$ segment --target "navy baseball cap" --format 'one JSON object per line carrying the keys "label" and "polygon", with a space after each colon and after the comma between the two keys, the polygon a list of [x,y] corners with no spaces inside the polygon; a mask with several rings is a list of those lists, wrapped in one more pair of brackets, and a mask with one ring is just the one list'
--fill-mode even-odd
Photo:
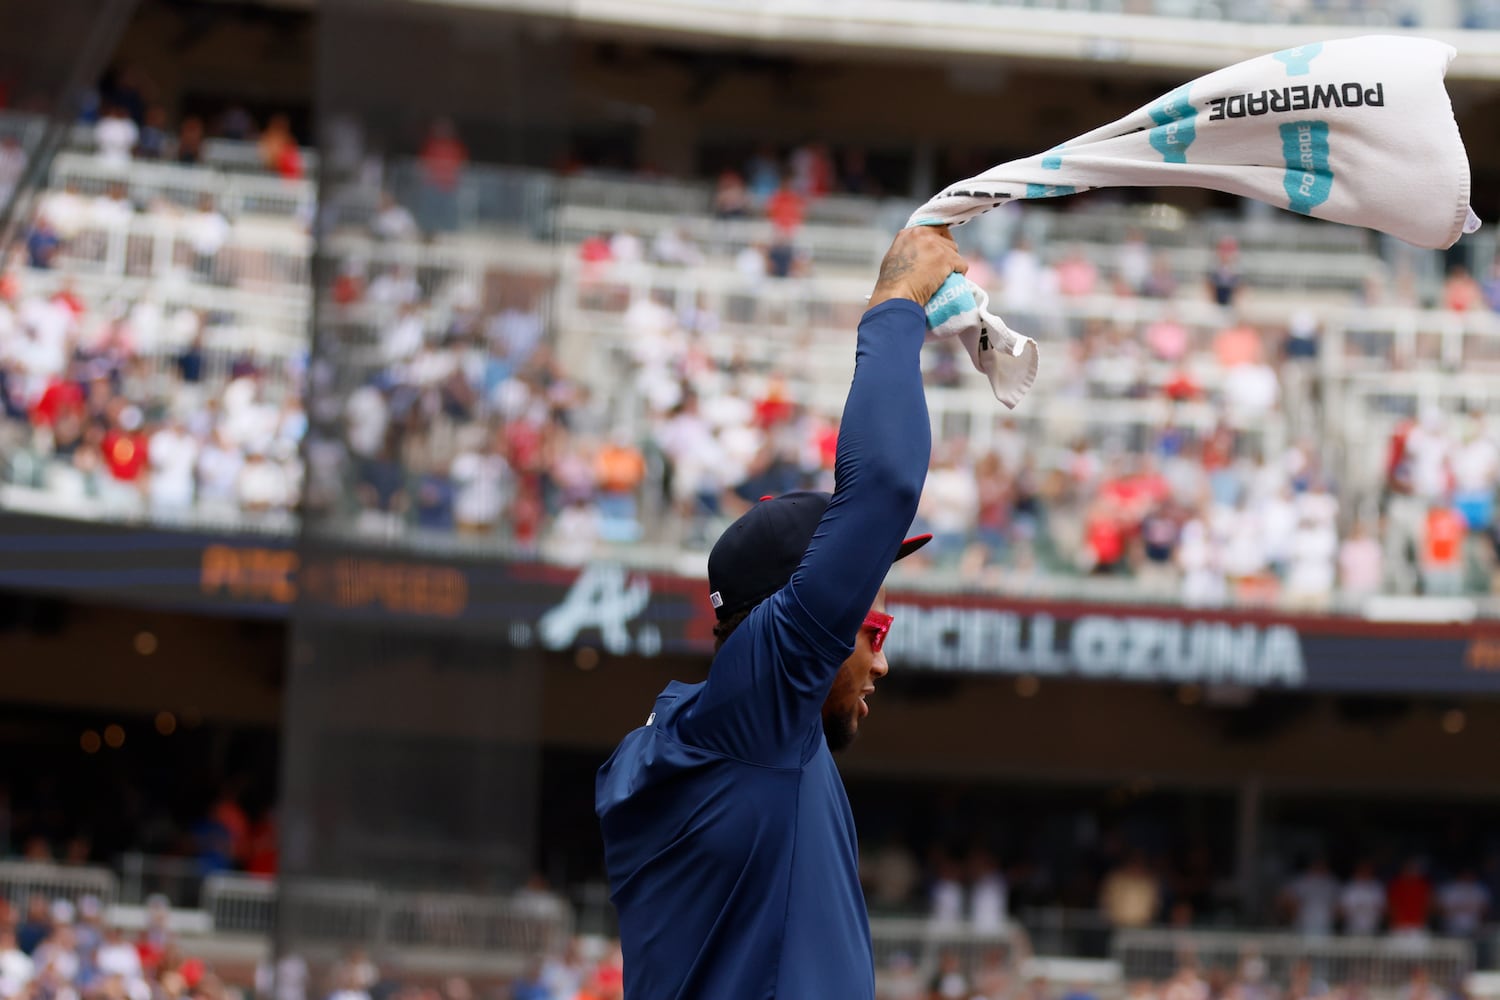
{"label": "navy baseball cap", "polygon": [[[798,491],[763,499],[728,527],[713,546],[708,561],[710,601],[720,622],[769,598],[792,578],[832,497],[828,492]],[[905,539],[898,550],[897,561],[916,551],[933,538],[929,533]]]}

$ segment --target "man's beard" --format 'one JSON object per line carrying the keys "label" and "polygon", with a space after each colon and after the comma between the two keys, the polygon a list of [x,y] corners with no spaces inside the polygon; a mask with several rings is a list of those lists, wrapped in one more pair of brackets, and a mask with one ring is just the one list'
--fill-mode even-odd
{"label": "man's beard", "polygon": [[831,752],[837,753],[849,747],[856,738],[858,731],[858,719],[855,711],[833,714],[824,714],[823,725],[827,744]]}

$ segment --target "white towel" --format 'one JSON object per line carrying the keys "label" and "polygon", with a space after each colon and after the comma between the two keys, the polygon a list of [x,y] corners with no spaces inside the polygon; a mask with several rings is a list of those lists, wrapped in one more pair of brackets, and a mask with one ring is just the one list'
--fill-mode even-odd
{"label": "white towel", "polygon": [[[1207,188],[1256,199],[1312,217],[1374,229],[1425,248],[1446,248],[1480,224],[1469,206],[1470,168],[1443,80],[1456,49],[1444,43],[1420,38],[1368,36],[1311,44],[1242,62],[1192,81],[1127,116],[1035,156],[1005,163],[945,189],[914,213],[908,225],[961,224],[1010,200],[1056,197],[1105,186],[1186,186]],[[1005,352],[986,369],[982,353],[970,349],[976,365],[989,377],[998,399],[1011,407],[1036,377],[1035,344],[1008,329],[980,306],[959,317],[929,310],[929,337],[960,335],[978,342],[981,329],[992,328]],[[953,289],[970,283],[955,274],[936,295],[965,302]]]}
{"label": "white towel", "polygon": [[988,310],[988,292],[956,272],[948,278],[926,305],[929,342],[956,336],[967,351],[975,367],[988,378],[996,398],[1010,408],[1014,408],[1034,383],[1038,368],[1039,357],[1036,342],[1010,329],[1003,321]]}

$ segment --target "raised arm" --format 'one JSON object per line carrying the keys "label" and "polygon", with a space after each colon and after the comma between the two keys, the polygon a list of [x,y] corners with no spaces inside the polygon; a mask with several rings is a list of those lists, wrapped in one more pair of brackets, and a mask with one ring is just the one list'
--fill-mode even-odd
{"label": "raised arm", "polygon": [[871,607],[913,519],[929,465],[932,436],[918,357],[927,331],[923,306],[950,273],[968,270],[945,227],[913,227],[899,234],[883,261],[870,306],[859,327],[855,372],[840,426],[833,498],[791,582],[791,590],[809,616],[837,639],[852,647],[863,618]]}
{"label": "raised arm", "polygon": [[[693,710],[679,724],[679,734],[695,745],[759,763],[787,766],[799,763],[839,668],[853,651],[859,628],[873,603],[913,519],[930,458],[931,436],[918,356],[927,332],[923,305],[950,273],[967,270],[945,228],[903,230],[886,256],[870,304],[859,325],[855,372],[840,427],[834,492],[808,542],[800,533],[789,552],[777,551],[778,536],[753,535],[750,557],[741,547],[718,563],[711,554],[709,576],[724,619],[750,600],[759,601],[725,641]],[[738,525],[783,523],[778,515],[749,513],[728,530],[714,548],[720,554]]]}

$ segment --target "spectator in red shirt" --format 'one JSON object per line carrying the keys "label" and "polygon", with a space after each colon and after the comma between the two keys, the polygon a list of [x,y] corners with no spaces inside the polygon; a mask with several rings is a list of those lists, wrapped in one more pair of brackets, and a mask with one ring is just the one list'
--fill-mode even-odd
{"label": "spectator in red shirt", "polygon": [[766,215],[775,227],[780,238],[789,239],[797,232],[804,220],[806,208],[805,199],[794,190],[789,178],[784,180],[776,192],[771,195],[766,204]]}
{"label": "spectator in red shirt", "polygon": [[53,377],[33,407],[31,414],[31,423],[36,426],[52,426],[61,415],[74,413],[82,413],[84,408],[84,393],[75,380]]}
{"label": "spectator in red shirt", "polygon": [[78,296],[73,279],[69,277],[64,280],[62,285],[52,298],[53,302],[67,308],[72,315],[76,319],[82,316],[85,310],[84,301]]}
{"label": "spectator in red shirt", "polygon": [[285,179],[292,180],[300,179],[303,173],[300,152],[297,142],[291,130],[289,120],[285,114],[278,114],[273,116],[259,139],[259,150],[264,167]]}
{"label": "spectator in red shirt", "polygon": [[467,149],[458,137],[453,123],[444,117],[433,122],[420,155],[424,184],[420,224],[423,231],[452,231],[459,224],[457,194],[468,159]]}
{"label": "spectator in red shirt", "polygon": [[1177,369],[1167,380],[1162,387],[1165,396],[1174,402],[1183,402],[1198,398],[1203,392],[1186,369]]}
{"label": "spectator in red shirt", "polygon": [[610,233],[600,233],[586,238],[579,244],[578,251],[580,261],[586,264],[604,264],[610,262],[612,258],[612,254],[610,242]]}
{"label": "spectator in red shirt", "polygon": [[1409,935],[1425,933],[1431,911],[1431,885],[1424,873],[1421,861],[1415,858],[1406,860],[1400,873],[1389,884],[1387,890],[1387,908],[1391,933]]}
{"label": "spectator in red shirt", "polygon": [[785,377],[776,373],[770,380],[765,393],[755,404],[755,418],[757,426],[763,429],[769,429],[791,418],[796,410],[789,396]]}
{"label": "spectator in red shirt", "polygon": [[431,127],[421,153],[421,162],[427,184],[446,192],[455,192],[460,182],[462,173],[468,159],[467,148],[458,137],[452,121],[441,117]]}
{"label": "spectator in red shirt", "polygon": [[1435,503],[1429,509],[1425,517],[1422,557],[1424,589],[1427,594],[1454,595],[1462,589],[1463,577],[1463,545],[1467,532],[1467,522],[1459,511],[1444,503]]}
{"label": "spectator in red shirt", "polygon": [[135,483],[139,481],[147,463],[147,436],[140,432],[141,421],[140,412],[133,407],[127,407],[121,413],[115,425],[105,434],[101,443],[102,458],[113,479],[123,483]]}
{"label": "spectator in red shirt", "polygon": [[211,818],[227,832],[231,860],[237,865],[242,864],[246,854],[249,837],[249,821],[233,790],[227,788],[221,792],[210,811]]}
{"label": "spectator in red shirt", "polygon": [[816,446],[820,459],[822,469],[829,471],[833,469],[835,464],[839,431],[839,423],[835,421],[828,421],[821,424],[816,431]]}
{"label": "spectator in red shirt", "polygon": [[1446,309],[1457,312],[1467,312],[1482,308],[1485,304],[1481,287],[1464,266],[1455,264],[1450,270],[1443,287],[1443,304]]}
{"label": "spectator in red shirt", "polygon": [[1091,571],[1098,574],[1109,574],[1120,568],[1124,558],[1127,538],[1125,527],[1109,504],[1101,502],[1095,504],[1089,514],[1085,529],[1085,542],[1093,563]]}
{"label": "spectator in red shirt", "polygon": [[267,877],[273,877],[278,871],[278,840],[276,820],[274,811],[268,809],[252,827],[249,838],[245,866],[246,873]]}

